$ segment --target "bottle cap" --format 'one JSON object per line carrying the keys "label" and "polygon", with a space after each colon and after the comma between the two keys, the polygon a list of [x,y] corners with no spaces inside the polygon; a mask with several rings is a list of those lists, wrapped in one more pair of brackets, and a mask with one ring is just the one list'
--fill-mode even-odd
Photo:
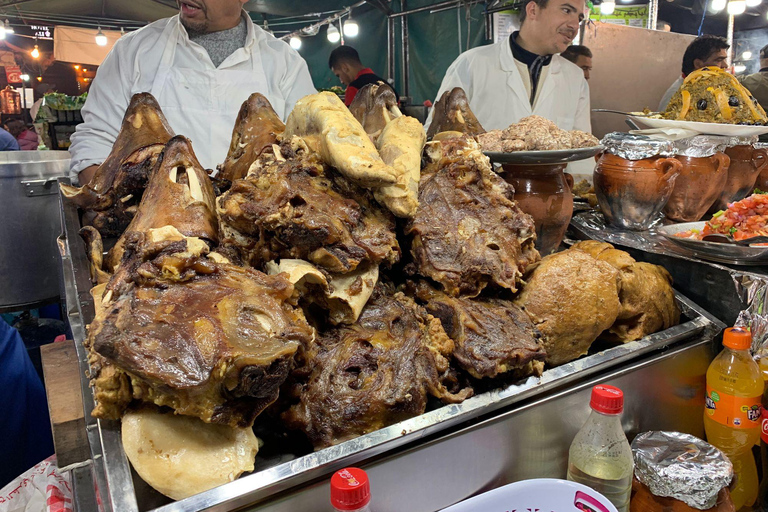
{"label": "bottle cap", "polygon": [[593,410],[606,414],[620,414],[623,410],[624,395],[622,391],[616,387],[608,385],[598,385],[593,387],[591,397],[590,405]]}
{"label": "bottle cap", "polygon": [[725,329],[723,336],[723,346],[736,350],[744,350],[751,347],[752,339],[751,333],[743,327],[734,327]]}
{"label": "bottle cap", "polygon": [[357,468],[346,468],[335,473],[331,479],[331,504],[338,510],[347,511],[359,509],[363,507],[369,503],[371,498],[368,477],[364,470]]}

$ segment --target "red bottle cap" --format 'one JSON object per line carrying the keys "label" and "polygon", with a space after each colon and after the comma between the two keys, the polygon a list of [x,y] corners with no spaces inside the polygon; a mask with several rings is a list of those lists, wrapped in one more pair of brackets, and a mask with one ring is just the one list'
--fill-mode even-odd
{"label": "red bottle cap", "polygon": [[608,385],[598,385],[593,387],[591,397],[590,405],[593,410],[606,414],[620,414],[623,410],[624,395],[622,391],[616,387]]}
{"label": "red bottle cap", "polygon": [[357,468],[346,468],[335,473],[331,479],[331,503],[337,510],[347,511],[359,509],[363,507],[369,503],[371,498],[368,477],[364,470]]}
{"label": "red bottle cap", "polygon": [[752,338],[751,333],[743,327],[733,327],[725,329],[723,336],[723,346],[736,350],[743,350],[751,348]]}

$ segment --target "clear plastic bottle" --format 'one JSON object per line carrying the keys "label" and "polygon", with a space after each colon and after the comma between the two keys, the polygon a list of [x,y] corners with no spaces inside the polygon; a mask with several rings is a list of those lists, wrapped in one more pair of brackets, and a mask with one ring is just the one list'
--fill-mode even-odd
{"label": "clear plastic bottle", "polygon": [[704,424],[708,442],[723,451],[734,465],[735,484],[731,491],[731,496],[736,510],[751,507],[757,498],[758,492],[758,481],[757,470],[751,449],[760,439],[760,424],[761,400],[764,389],[762,374],[759,367],[750,354],[751,334],[746,329],[735,327],[725,330],[723,337],[724,350],[710,363],[706,378],[707,385]]}
{"label": "clear plastic bottle", "polygon": [[634,462],[630,446],[621,425],[620,417],[623,410],[623,392],[617,388],[606,384],[593,387],[590,404],[592,411],[590,417],[575,437],[569,452],[567,479],[589,486],[610,500],[619,512],[628,512],[631,492],[632,479],[634,471]]}
{"label": "clear plastic bottle", "polygon": [[331,503],[335,511],[352,512],[371,512],[370,505],[371,497],[369,481],[365,471],[358,468],[346,468],[335,473],[331,479]]}

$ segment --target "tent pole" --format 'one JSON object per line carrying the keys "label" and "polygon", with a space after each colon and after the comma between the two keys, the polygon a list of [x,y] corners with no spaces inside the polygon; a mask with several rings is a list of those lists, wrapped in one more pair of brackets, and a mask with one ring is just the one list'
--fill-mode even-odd
{"label": "tent pole", "polygon": [[[409,72],[410,68],[409,49],[409,38],[408,21],[407,16],[402,16],[401,25],[401,36],[402,66],[402,96],[406,98],[410,102],[409,83]],[[407,0],[402,0],[402,4],[403,12],[407,12]]]}
{"label": "tent pole", "polygon": [[387,53],[387,78],[391,84],[395,83],[396,68],[395,53],[395,18],[391,17],[387,17],[387,40],[388,44]]}
{"label": "tent pole", "polygon": [[729,13],[728,21],[727,38],[727,43],[729,47],[727,51],[727,64],[730,68],[731,64],[732,66],[733,58],[734,30],[735,16]]}

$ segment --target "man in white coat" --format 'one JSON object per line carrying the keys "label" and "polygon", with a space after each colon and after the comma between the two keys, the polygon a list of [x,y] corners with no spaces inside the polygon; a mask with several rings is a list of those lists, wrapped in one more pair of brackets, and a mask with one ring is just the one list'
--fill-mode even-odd
{"label": "man in white coat", "polygon": [[124,113],[133,94],[149,91],[155,97],[174,132],[188,137],[201,164],[206,168],[213,168],[225,159],[239,107],[253,91],[265,95],[279,115],[284,121],[298,99],[315,91],[306,63],[296,51],[252,23],[243,6],[247,0],[179,0],[180,15],[157,21],[120,39],[99,68],[82,111],[84,121],[72,137],[70,174],[84,184],[90,180],[97,167],[109,154],[119,131]]}
{"label": "man in white coat", "polygon": [[[565,130],[578,129],[591,133],[589,88],[580,68],[558,55],[570,45],[576,35],[585,10],[584,0],[527,0],[521,10],[521,28],[509,37],[495,44],[472,49],[461,54],[448,69],[437,95],[438,100],[444,92],[460,87],[466,92],[471,110],[486,130],[503,129],[529,115],[535,114],[549,119]],[[426,125],[431,124],[431,113]]]}

